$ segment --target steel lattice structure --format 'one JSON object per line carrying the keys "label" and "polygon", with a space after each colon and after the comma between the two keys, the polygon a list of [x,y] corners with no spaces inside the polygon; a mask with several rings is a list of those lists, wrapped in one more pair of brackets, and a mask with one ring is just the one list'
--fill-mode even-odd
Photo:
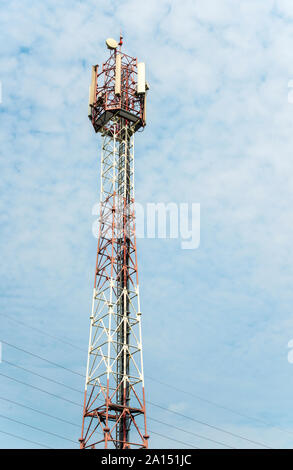
{"label": "steel lattice structure", "polygon": [[[132,448],[147,448],[149,437],[147,433],[141,330],[141,320],[135,228],[134,185],[134,135],[137,129],[145,126],[145,111],[146,89],[143,63],[142,78],[139,74],[137,60],[121,52],[122,38],[120,38],[120,48],[110,47],[110,58],[102,65],[102,72],[98,75],[98,66],[94,66],[90,91],[89,117],[96,132],[100,132],[102,136],[100,212],[97,256],[91,315],[82,428],[80,448],[94,448],[99,447],[121,449]],[[144,81],[143,93],[138,88],[140,80]]]}

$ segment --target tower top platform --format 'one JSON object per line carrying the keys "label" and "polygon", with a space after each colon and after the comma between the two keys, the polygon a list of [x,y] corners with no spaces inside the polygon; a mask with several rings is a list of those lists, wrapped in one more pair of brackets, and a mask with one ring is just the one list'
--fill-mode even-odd
{"label": "tower top platform", "polygon": [[91,121],[96,132],[100,132],[113,116],[118,116],[126,120],[132,125],[134,132],[146,125],[146,91],[149,89],[145,79],[145,64],[126,54],[121,51],[122,39],[119,44],[114,39],[108,38],[106,43],[110,53],[110,57],[100,66],[98,65],[92,66],[92,75],[89,98],[89,109],[88,116]]}

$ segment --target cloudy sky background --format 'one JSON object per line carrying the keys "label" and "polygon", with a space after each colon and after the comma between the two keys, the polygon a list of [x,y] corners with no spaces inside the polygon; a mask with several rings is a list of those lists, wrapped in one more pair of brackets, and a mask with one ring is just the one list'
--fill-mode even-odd
{"label": "cloudy sky background", "polygon": [[[291,447],[293,428],[293,365],[288,362],[288,343],[293,337],[292,287],[293,283],[293,182],[293,106],[288,101],[288,83],[293,76],[293,3],[288,0],[188,0],[64,1],[0,0],[0,80],[2,84],[2,101],[0,105],[1,173],[1,340],[77,371],[77,375],[3,344],[0,371],[0,430],[55,448],[74,447],[80,433],[82,394],[89,326],[89,319],[97,241],[92,234],[92,207],[99,199],[99,141],[86,117],[91,64],[100,63],[108,56],[103,40],[124,34],[124,51],[146,62],[150,91],[148,97],[148,127],[136,137],[136,198],[138,202],[195,202],[201,204],[201,244],[197,250],[181,250],[180,240],[138,239],[147,401],[164,406],[168,411],[148,404],[148,416],[174,427],[149,420],[150,447],[177,448],[191,445],[204,448],[219,447]],[[2,433],[0,446],[12,448],[35,446]],[[61,422],[2,399],[7,399],[66,420],[73,424]],[[66,402],[15,381],[7,376],[75,402]],[[77,391],[66,388],[23,370],[13,364],[63,383]],[[209,427],[175,414],[173,410],[226,431]],[[64,437],[68,440],[23,426],[19,421]],[[223,444],[215,444],[191,433],[214,439]]]}

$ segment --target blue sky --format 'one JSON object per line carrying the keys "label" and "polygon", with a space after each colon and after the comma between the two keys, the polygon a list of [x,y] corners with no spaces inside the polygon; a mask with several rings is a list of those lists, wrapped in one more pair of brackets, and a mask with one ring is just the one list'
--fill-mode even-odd
{"label": "blue sky", "polygon": [[[124,50],[146,62],[149,83],[148,126],[136,139],[136,198],[138,202],[195,202],[201,204],[201,244],[197,250],[182,250],[179,240],[142,239],[138,241],[139,271],[142,301],[144,354],[147,400],[271,447],[290,447],[293,428],[292,394],[293,366],[287,361],[288,343],[293,337],[292,293],[293,273],[292,239],[293,107],[288,102],[288,83],[293,77],[293,4],[288,0],[153,1],[42,1],[13,0],[1,3],[0,80],[2,84],[2,101],[0,105],[1,193],[1,339],[84,374],[97,239],[92,236],[92,207],[99,198],[99,160],[100,138],[95,135],[87,119],[87,104],[91,65],[102,62],[108,55],[103,41],[110,36],[118,38],[121,28],[124,36]],[[81,409],[78,405],[57,399],[0,375],[2,397],[62,418],[76,425],[61,422],[0,399],[0,429],[52,447],[75,447],[74,443],[6,420],[3,415],[76,441],[80,435]],[[83,378],[3,344],[2,359],[83,391]],[[150,417],[238,448],[258,446],[150,405],[147,410]],[[81,404],[82,395],[3,362],[0,367],[1,373]],[[214,447],[211,442],[150,420],[150,430],[202,448]],[[150,447],[182,447],[179,443],[151,433]],[[3,434],[0,447],[29,447],[33,445]],[[18,320],[71,342],[76,348],[10,320]],[[152,377],[189,393],[183,393],[155,382]],[[249,419],[231,412],[226,407],[260,420]],[[198,398],[203,398],[223,407],[213,405]]]}

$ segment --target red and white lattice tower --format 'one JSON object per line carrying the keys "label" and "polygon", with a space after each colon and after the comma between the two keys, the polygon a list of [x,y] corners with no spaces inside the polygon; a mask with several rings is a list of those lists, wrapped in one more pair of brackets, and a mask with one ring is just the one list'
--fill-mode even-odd
{"label": "red and white lattice tower", "polygon": [[145,80],[145,64],[121,52],[122,36],[119,43],[112,39],[106,41],[111,57],[100,67],[93,65],[89,104],[89,117],[95,130],[102,135],[100,213],[97,256],[90,325],[90,331],[86,377],[82,428],[80,448],[112,448],[117,449],[138,448],[147,448],[149,437],[147,433],[141,331],[141,315],[139,293],[135,225],[134,194],[134,135],[137,130],[144,127],[146,123],[146,91],[148,87]]}

